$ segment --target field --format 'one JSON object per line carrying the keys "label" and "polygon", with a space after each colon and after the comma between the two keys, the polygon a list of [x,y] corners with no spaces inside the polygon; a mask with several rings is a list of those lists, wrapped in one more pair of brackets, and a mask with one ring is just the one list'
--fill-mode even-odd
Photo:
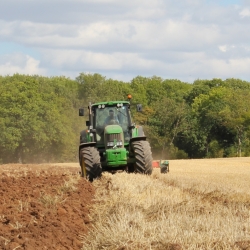
{"label": "field", "polygon": [[78,177],[78,164],[32,165],[2,165],[0,169],[1,176],[0,183],[1,202],[0,211],[0,241],[2,249],[115,249],[119,250],[150,249],[250,249],[250,158],[230,158],[226,159],[180,160],[170,160],[170,172],[166,174],[160,174],[159,169],[154,169],[153,175],[149,176],[121,173],[112,174],[104,173],[102,178],[90,183]]}
{"label": "field", "polygon": [[89,222],[89,209],[94,193],[94,188],[89,182],[79,177],[78,168],[61,164],[60,166],[46,165],[0,165],[0,193],[1,197],[0,214],[0,249],[27,249],[31,250],[38,249],[81,249],[82,245],[82,241],[79,235],[86,233]]}

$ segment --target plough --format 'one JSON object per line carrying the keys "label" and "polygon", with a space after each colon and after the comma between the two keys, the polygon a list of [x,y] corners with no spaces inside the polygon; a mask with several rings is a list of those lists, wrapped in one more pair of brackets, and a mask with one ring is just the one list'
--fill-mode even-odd
{"label": "plough", "polygon": [[163,173],[168,173],[169,171],[169,161],[167,160],[154,160],[152,163],[153,168],[160,168],[162,174]]}

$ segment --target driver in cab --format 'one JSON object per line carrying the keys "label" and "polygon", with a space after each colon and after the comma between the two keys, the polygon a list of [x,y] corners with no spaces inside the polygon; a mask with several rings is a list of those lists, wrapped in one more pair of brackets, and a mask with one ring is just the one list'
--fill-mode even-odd
{"label": "driver in cab", "polygon": [[116,124],[119,124],[119,122],[117,118],[114,113],[114,110],[110,109],[112,110],[109,110],[109,116],[105,119],[104,126]]}

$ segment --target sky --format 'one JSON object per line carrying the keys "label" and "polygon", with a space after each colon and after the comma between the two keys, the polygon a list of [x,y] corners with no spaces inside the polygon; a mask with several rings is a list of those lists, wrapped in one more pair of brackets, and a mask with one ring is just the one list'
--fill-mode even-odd
{"label": "sky", "polygon": [[11,75],[16,73],[33,75],[52,76],[64,76],[74,79],[81,73],[98,73],[109,78],[124,81],[130,81],[137,76],[149,77],[156,76],[166,79],[178,79],[182,81],[191,83],[197,79],[234,78],[250,81],[250,0],[125,0],[0,0],[0,76]]}

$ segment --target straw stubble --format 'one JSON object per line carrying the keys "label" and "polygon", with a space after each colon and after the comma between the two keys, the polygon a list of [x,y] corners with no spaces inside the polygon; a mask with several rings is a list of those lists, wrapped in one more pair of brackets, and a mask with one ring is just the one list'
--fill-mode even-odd
{"label": "straw stubble", "polygon": [[247,249],[250,244],[250,162],[249,158],[238,159],[231,159],[196,160],[170,161],[170,172],[162,175],[156,168],[151,176],[135,174],[119,173],[114,174],[104,173],[102,178],[93,182],[96,188],[95,205],[91,213],[91,219],[94,226],[84,240],[84,249],[214,249]]}

